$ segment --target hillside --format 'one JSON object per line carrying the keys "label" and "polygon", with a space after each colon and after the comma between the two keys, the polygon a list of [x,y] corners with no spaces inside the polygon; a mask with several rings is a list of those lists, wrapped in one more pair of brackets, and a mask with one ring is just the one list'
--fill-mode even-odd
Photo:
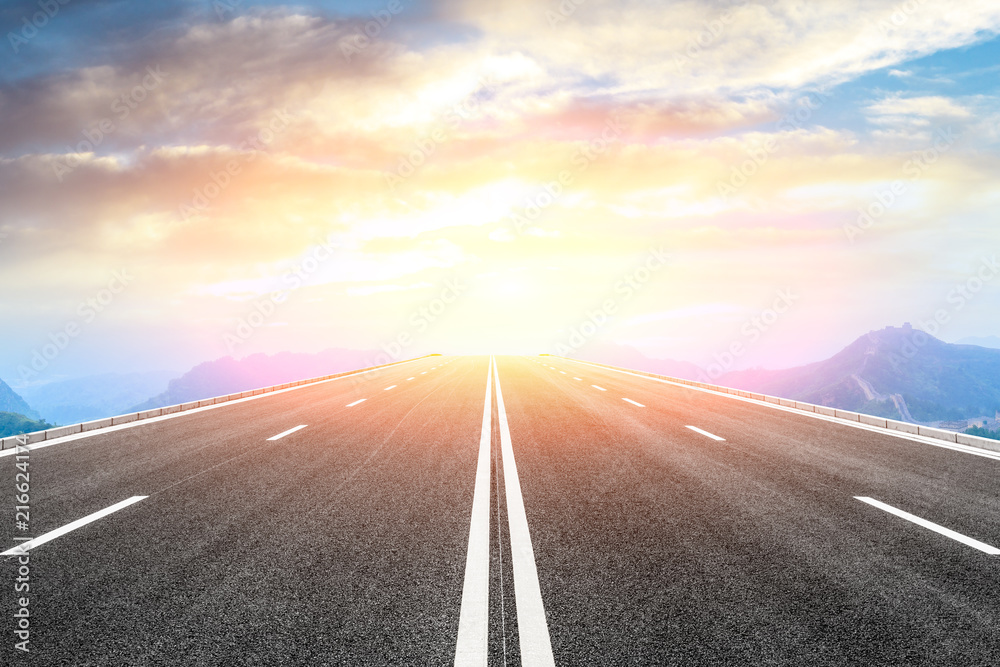
{"label": "hillside", "polygon": [[30,419],[22,414],[0,411],[0,437],[15,435],[48,429],[53,427],[53,425],[41,420]]}
{"label": "hillside", "polygon": [[1000,337],[996,336],[981,336],[979,337],[967,337],[956,341],[957,344],[972,345],[989,348],[1000,349]]}
{"label": "hillside", "polygon": [[369,351],[331,349],[315,354],[293,353],[281,353],[274,355],[257,354],[237,360],[231,357],[225,357],[198,365],[180,377],[170,381],[167,390],[137,405],[132,406],[128,411],[145,410],[293,381],[352,370],[373,365],[373,359],[380,353]]}
{"label": "hillside", "polygon": [[39,419],[40,415],[34,410],[29,405],[24,399],[2,380],[0,380],[0,412],[14,413],[26,416],[32,419]]}
{"label": "hillside", "polygon": [[1000,350],[968,345],[947,344],[918,330],[905,326],[901,328],[890,327],[864,335],[829,359],[797,368],[776,371],[754,370],[731,372],[719,378],[717,384],[906,421],[925,423],[992,416],[1000,409]]}

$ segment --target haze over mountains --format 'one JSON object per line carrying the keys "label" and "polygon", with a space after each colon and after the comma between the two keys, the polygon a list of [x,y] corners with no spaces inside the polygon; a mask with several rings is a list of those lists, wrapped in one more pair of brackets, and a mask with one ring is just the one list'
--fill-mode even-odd
{"label": "haze over mountains", "polygon": [[19,414],[34,419],[39,419],[39,414],[33,410],[23,398],[0,378],[0,412],[5,412]]}
{"label": "haze over mountains", "polygon": [[[647,359],[631,348],[595,347],[580,358],[688,379],[706,381],[720,385],[911,422],[938,424],[966,420],[995,422],[1000,406],[1000,349],[946,343],[924,332],[905,325],[871,332],[860,337],[840,352],[829,359],[799,367],[780,370],[753,369],[729,372],[710,380],[699,367],[681,362]],[[957,422],[953,428],[963,428]]]}
{"label": "haze over mountains", "polygon": [[7,435],[43,429],[53,424],[65,425],[257,388],[316,376],[342,372],[373,365],[381,353],[373,351],[331,349],[318,353],[281,353],[274,355],[256,354],[238,360],[228,357],[202,363],[180,376],[175,372],[161,371],[124,374],[102,374],[23,387],[17,392],[0,380],[0,429]]}
{"label": "haze over mountains", "polygon": [[38,413],[31,408],[26,401],[4,382],[0,379],[0,437],[19,434],[49,428],[49,424],[39,419]]}
{"label": "haze over mountains", "polygon": [[905,326],[901,328],[891,327],[864,335],[839,353],[824,361],[796,368],[776,371],[750,370],[729,373],[719,378],[719,384],[905,421],[928,423],[984,418],[993,419],[1000,409],[1000,350],[970,345],[948,344],[922,331]]}
{"label": "haze over mountains", "polygon": [[[578,351],[576,358],[675,377],[697,380],[900,420],[963,429],[965,422],[996,428],[1000,401],[1000,349],[971,345],[945,343],[923,332],[907,326],[868,332],[829,359],[795,368],[777,370],[755,369],[730,372],[710,379],[705,370],[691,362],[649,358],[630,346],[594,342]],[[8,413],[3,422],[11,433],[43,428],[41,419],[57,424],[67,424],[175,404],[317,376],[348,371],[373,365],[379,352],[332,349],[317,353],[256,354],[240,359],[226,357],[200,364],[180,376],[167,372],[98,375],[21,388],[20,394],[0,380],[0,413]]]}
{"label": "haze over mountains", "polygon": [[49,421],[61,424],[70,424],[88,421],[127,412],[131,406],[165,390],[170,379],[178,374],[169,370],[137,373],[109,373],[22,387],[18,391],[23,398]]}
{"label": "haze over mountains", "polygon": [[974,345],[989,348],[1000,349],[1000,336],[980,336],[978,337],[967,337],[956,341],[956,344],[967,345]]}
{"label": "haze over mountains", "polygon": [[165,391],[134,406],[127,411],[145,410],[293,381],[353,370],[373,365],[378,352],[337,349],[330,349],[314,354],[284,352],[274,355],[256,354],[237,360],[231,357],[226,357],[198,365],[180,377],[170,381]]}

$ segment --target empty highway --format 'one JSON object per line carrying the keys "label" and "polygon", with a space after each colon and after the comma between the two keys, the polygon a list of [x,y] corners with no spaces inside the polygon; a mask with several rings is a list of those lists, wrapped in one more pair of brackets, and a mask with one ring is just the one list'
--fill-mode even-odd
{"label": "empty highway", "polygon": [[[432,357],[388,366],[373,375],[346,377],[24,448],[0,453],[5,502],[0,534],[5,616],[4,664],[148,665],[996,665],[1000,649],[1000,530],[999,455],[957,446],[938,446],[559,357]],[[30,530],[20,531],[15,514],[17,474],[30,471]],[[30,653],[16,650],[18,598],[30,597]],[[14,592],[22,561],[29,562],[28,592]]]}

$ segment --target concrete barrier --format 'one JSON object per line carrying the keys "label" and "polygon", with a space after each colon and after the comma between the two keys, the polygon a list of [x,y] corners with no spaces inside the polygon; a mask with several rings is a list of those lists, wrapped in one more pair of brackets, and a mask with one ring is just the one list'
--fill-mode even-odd
{"label": "concrete barrier", "polygon": [[27,442],[24,444],[32,444],[46,440],[47,432],[45,431],[40,431],[27,434],[22,434],[27,436]]}
{"label": "concrete barrier", "polygon": [[887,419],[875,417],[870,415],[860,414],[859,417],[859,422],[883,428],[887,428]]}
{"label": "concrete barrier", "polygon": [[0,437],[0,450],[14,447],[18,437],[27,437],[27,445],[43,441],[131,422],[208,406],[272,392],[277,390],[298,387],[383,368],[385,368],[427,357],[425,356],[378,366],[354,370],[307,379],[281,385],[267,387],[211,398],[163,407],[145,411],[111,417],[34,432],[17,436]]}
{"label": "concrete barrier", "polygon": [[901,422],[894,420],[887,420],[886,424],[886,428],[912,434],[918,434],[919,426],[915,424]]}
{"label": "concrete barrier", "polygon": [[957,443],[969,446],[979,447],[1000,453],[1000,441],[989,439],[962,433],[956,433],[956,439]]}
{"label": "concrete barrier", "polygon": [[778,404],[798,410],[837,418],[885,429],[978,448],[1000,453],[1000,441],[941,429],[891,420],[844,410],[773,397],[758,393],[735,390],[733,388],[699,382],[592,362],[570,359],[568,360],[665,380],[673,383],[706,389],[728,395],[736,395],[769,404]]}
{"label": "concrete barrier", "polygon": [[945,440],[957,443],[957,433],[935,428],[922,426],[918,426],[918,434],[921,435],[938,439]]}
{"label": "concrete barrier", "polygon": [[81,424],[81,431],[87,431],[108,427],[112,425],[112,418],[107,418],[86,422]]}
{"label": "concrete barrier", "polygon": [[46,431],[46,439],[53,439],[77,433],[82,432],[82,424],[76,424],[74,425],[54,428]]}

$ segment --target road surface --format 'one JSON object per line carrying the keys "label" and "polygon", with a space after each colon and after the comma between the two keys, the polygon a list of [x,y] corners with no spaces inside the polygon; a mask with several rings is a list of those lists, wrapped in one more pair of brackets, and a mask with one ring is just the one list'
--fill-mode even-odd
{"label": "road surface", "polygon": [[[424,357],[360,378],[347,377],[193,411],[0,456],[7,501],[0,528],[6,615],[2,664],[140,665],[997,665],[1000,654],[998,455],[918,442],[590,364],[553,357]],[[15,520],[15,474],[29,470],[30,520],[22,531]],[[18,611],[26,594],[28,653],[17,649]]]}

